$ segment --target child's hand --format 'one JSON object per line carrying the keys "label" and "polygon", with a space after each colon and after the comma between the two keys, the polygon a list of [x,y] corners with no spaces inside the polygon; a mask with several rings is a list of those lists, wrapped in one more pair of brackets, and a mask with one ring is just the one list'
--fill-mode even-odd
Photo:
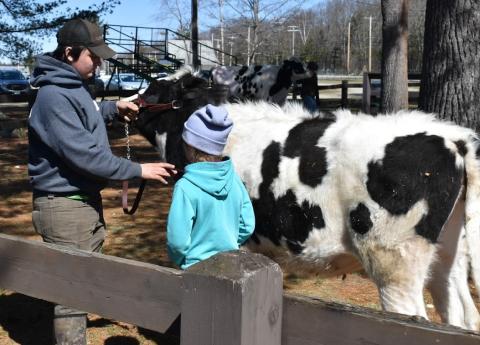
{"label": "child's hand", "polygon": [[147,163],[141,164],[142,174],[142,178],[147,179],[160,181],[165,184],[168,184],[165,178],[177,174],[177,171],[175,170],[175,166],[169,163],[162,162],[160,163]]}

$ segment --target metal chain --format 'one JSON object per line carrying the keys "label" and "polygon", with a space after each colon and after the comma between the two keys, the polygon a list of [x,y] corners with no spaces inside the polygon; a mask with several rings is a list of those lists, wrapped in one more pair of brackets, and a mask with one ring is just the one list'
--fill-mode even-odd
{"label": "metal chain", "polygon": [[126,157],[129,161],[131,158],[131,152],[130,143],[129,130],[129,126],[127,122],[125,122],[124,127],[125,131],[126,143],[127,150]]}

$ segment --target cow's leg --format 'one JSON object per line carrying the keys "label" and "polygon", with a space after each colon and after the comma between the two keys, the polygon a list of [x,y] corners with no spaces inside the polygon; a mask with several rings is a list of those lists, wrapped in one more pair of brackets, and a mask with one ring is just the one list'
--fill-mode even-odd
{"label": "cow's leg", "polygon": [[439,238],[438,253],[438,259],[433,266],[429,287],[437,312],[441,315],[442,321],[457,326],[473,330],[478,330],[480,325],[480,316],[477,310],[471,295],[468,284],[468,264],[467,245],[465,237],[465,230],[463,226],[464,212],[464,204],[463,200],[459,200],[456,205],[453,213]]}
{"label": "cow's leg", "polygon": [[426,205],[424,201],[418,201],[405,215],[393,216],[381,208],[373,206],[368,207],[364,204],[359,204],[349,212],[352,243],[359,258],[368,274],[378,287],[381,305],[384,310],[410,315],[417,315],[427,318],[423,296],[423,289],[427,280],[429,268],[435,256],[436,247],[427,239],[416,233],[415,227],[424,216],[426,212]]}
{"label": "cow's leg", "polygon": [[382,308],[387,311],[395,312],[410,315],[417,315],[427,318],[423,295],[423,290],[428,273],[428,269],[432,260],[433,260],[435,248],[424,239],[417,237],[392,247],[372,248],[365,253],[366,255],[363,261],[367,260],[365,267],[377,286],[379,291]]}
{"label": "cow's leg", "polygon": [[362,264],[368,274],[377,286],[382,309],[387,311],[410,315],[416,315],[427,318],[423,294],[423,290],[428,276],[429,268],[435,256],[435,246],[425,239],[417,235],[411,235],[400,243],[396,242],[390,243],[374,238],[356,244],[357,253]]}
{"label": "cow's leg", "polygon": [[477,310],[469,290],[468,281],[468,262],[466,254],[464,251],[465,244],[463,239],[458,242],[459,249],[453,258],[447,253],[439,253],[439,260],[434,267],[429,287],[437,312],[441,315],[442,321],[457,326],[473,330],[478,330],[480,325],[480,317]]}

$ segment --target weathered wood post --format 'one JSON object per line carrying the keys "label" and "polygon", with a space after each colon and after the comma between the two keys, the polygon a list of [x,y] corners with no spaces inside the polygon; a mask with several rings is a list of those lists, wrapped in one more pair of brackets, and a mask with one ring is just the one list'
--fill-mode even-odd
{"label": "weathered wood post", "polygon": [[348,81],[346,80],[342,80],[341,87],[341,107],[343,108],[347,108],[348,106]]}
{"label": "weathered wood post", "polygon": [[233,251],[219,254],[186,270],[183,277],[184,291],[181,309],[181,345],[215,344],[228,345],[281,345],[282,299],[283,283],[281,269],[277,264],[262,255],[241,251]]}

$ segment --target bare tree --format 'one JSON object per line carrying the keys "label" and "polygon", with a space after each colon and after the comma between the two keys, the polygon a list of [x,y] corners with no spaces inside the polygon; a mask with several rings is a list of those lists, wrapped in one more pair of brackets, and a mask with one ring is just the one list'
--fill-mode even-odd
{"label": "bare tree", "polygon": [[[162,12],[156,16],[156,20],[163,21],[166,13],[170,14],[170,22],[175,26],[174,30],[183,36],[177,37],[168,37],[168,39],[173,39],[175,38],[181,40],[185,51],[190,51],[195,48],[194,45],[191,45],[191,40],[185,38],[187,37],[191,38],[192,32],[192,0],[161,0],[161,6]],[[193,64],[193,54],[186,54],[185,57],[186,58],[185,63],[189,64]]]}
{"label": "bare tree", "polygon": [[382,0],[382,7],[383,25],[382,29],[383,35],[382,78],[382,88],[381,103],[383,112],[394,112],[403,109],[408,109],[408,5],[408,0]]}
{"label": "bare tree", "polygon": [[480,0],[428,0],[426,11],[425,36],[422,77],[419,106],[424,111],[437,113],[440,118],[451,120],[457,123],[468,126],[478,131],[480,130],[479,114],[480,110],[480,64],[478,59],[480,54]]}
{"label": "bare tree", "polygon": [[189,36],[191,31],[191,0],[160,0],[161,8],[161,12],[155,17],[159,22],[163,21],[167,13],[172,16],[173,22],[176,27],[174,30],[184,35]]}
{"label": "bare tree", "polygon": [[273,33],[271,29],[274,26],[281,26],[286,32],[288,20],[292,14],[297,12],[302,2],[301,0],[283,0],[279,1],[271,0],[225,0],[225,20],[234,19],[237,24],[242,23],[243,27],[240,31],[235,32],[227,29],[227,34],[232,34],[245,41],[246,45],[247,61],[254,64],[262,46],[267,44]]}

